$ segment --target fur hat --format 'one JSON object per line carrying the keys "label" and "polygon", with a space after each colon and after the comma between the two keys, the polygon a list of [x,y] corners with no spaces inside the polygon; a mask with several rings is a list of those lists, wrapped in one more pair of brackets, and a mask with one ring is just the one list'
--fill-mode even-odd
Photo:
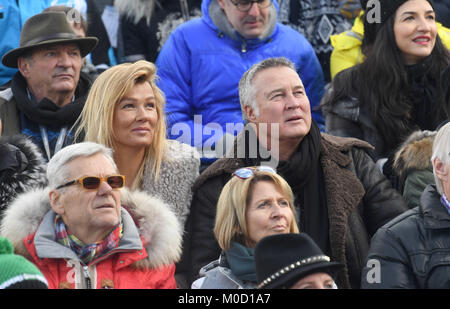
{"label": "fur hat", "polygon": [[0,237],[0,289],[47,289],[48,285],[46,280],[42,274],[35,265],[22,256],[13,253],[13,247],[9,240],[3,237]]}
{"label": "fur hat", "polygon": [[301,279],[313,273],[324,272],[329,274],[333,277],[335,272],[343,268],[342,264],[335,262],[331,262],[329,257],[324,254],[314,241],[307,234],[303,233],[297,234],[292,233],[290,234],[280,234],[268,236],[260,240],[255,248],[255,263],[258,288],[270,289],[285,288],[289,288]]}
{"label": "fur hat", "polygon": [[79,46],[81,57],[84,57],[92,51],[98,43],[98,39],[94,37],[89,37],[79,38],[74,32],[67,20],[66,14],[62,12],[44,12],[30,17],[25,23],[22,29],[20,39],[20,44],[19,48],[14,49],[5,54],[2,58],[2,63],[8,67],[17,68],[17,61],[19,57],[28,51],[34,48],[52,44],[75,43]]}

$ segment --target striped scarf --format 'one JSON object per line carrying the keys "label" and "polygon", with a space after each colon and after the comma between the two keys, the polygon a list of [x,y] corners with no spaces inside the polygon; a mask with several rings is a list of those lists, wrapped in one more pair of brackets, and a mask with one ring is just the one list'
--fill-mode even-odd
{"label": "striped scarf", "polygon": [[106,254],[118,246],[118,245],[123,233],[123,224],[121,222],[108,234],[104,240],[91,244],[85,244],[74,235],[69,232],[60,215],[56,215],[54,223],[56,237],[56,241],[74,251],[81,261],[86,265],[87,265],[94,260]]}

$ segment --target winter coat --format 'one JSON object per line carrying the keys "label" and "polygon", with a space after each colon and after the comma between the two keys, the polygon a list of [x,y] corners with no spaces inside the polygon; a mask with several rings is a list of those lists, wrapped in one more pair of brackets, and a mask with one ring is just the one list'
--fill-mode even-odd
{"label": "winter coat", "polygon": [[[318,60],[310,43],[299,32],[276,22],[278,3],[273,1],[268,25],[268,33],[264,39],[245,40],[234,30],[216,0],[204,0],[202,4],[202,18],[191,20],[179,26],[170,36],[163,47],[156,62],[160,79],[158,85],[165,94],[167,99],[166,108],[168,127],[168,136],[199,148],[210,146],[222,138],[224,133],[236,135],[234,131],[239,130],[239,125],[243,123],[241,107],[239,102],[238,83],[242,76],[252,65],[270,57],[287,57],[296,65],[311,103],[314,120],[323,125],[320,111],[313,110],[319,103],[324,91],[323,74]],[[183,132],[177,132],[181,128]]]}
{"label": "winter coat", "polygon": [[195,281],[192,285],[192,289],[256,289],[257,285],[249,281],[244,282],[235,275],[232,272],[226,258],[226,256],[223,252],[218,259],[201,268],[199,273],[201,277]]}
{"label": "winter coat", "polygon": [[[371,144],[375,149],[371,154],[375,161],[384,158],[392,157],[400,143],[394,147],[389,147],[376,126],[375,120],[372,117],[367,104],[362,104],[357,96],[356,91],[345,98],[331,103],[331,99],[333,92],[333,87],[328,87],[321,103],[323,112],[326,117],[326,133],[337,136],[358,138]],[[408,90],[420,93],[414,99],[418,100],[410,104],[417,104],[416,108],[417,110],[429,103],[434,103],[437,95],[435,91],[436,86],[429,80],[434,78],[430,76],[425,76],[423,84],[419,85],[411,83]],[[417,118],[411,121],[409,134],[418,129],[425,130],[434,130],[440,123],[446,119],[444,115],[439,115],[442,119],[436,122],[431,117],[427,118],[427,123],[422,124],[427,127],[420,127]],[[416,76],[420,79],[420,75],[426,70],[427,66],[426,60],[408,68],[406,73]],[[442,74],[442,85],[448,86],[444,95],[450,104],[450,69],[449,65]],[[350,81],[350,76],[356,67],[353,67],[340,73],[336,78]],[[413,98],[406,98],[412,101]]]}
{"label": "winter coat", "polygon": [[435,183],[433,172],[433,167],[431,161],[433,142],[436,131],[416,131],[404,142],[396,153],[393,166],[395,173],[400,177],[400,185],[399,189],[408,204],[409,209],[419,206],[422,193],[427,185]]}
{"label": "winter coat", "polygon": [[[322,133],[322,147],[320,155],[320,162],[323,172],[325,183],[323,184],[327,199],[329,222],[329,237],[331,248],[331,259],[343,263],[346,271],[337,277],[336,284],[341,288],[359,287],[361,270],[368,250],[370,237],[384,224],[407,209],[404,200],[381,173],[366,153],[371,146],[360,140],[336,137]],[[201,174],[194,187],[194,196],[189,221],[191,225],[190,230],[190,257],[194,274],[198,274],[200,268],[216,258],[220,253],[220,249],[214,237],[213,230],[215,218],[217,201],[222,189],[235,170],[245,166],[245,159],[233,158],[225,158],[217,161]],[[303,226],[299,225],[301,231]]]}
{"label": "winter coat", "polygon": [[186,219],[189,213],[192,196],[192,187],[199,174],[200,158],[196,149],[188,145],[172,140],[166,140],[166,150],[163,161],[161,163],[160,171],[157,183],[154,178],[153,173],[149,168],[144,167],[142,190],[149,194],[157,196],[170,206],[171,209],[175,214],[180,223],[180,227],[184,227]]}
{"label": "winter coat", "polygon": [[[46,98],[43,99],[38,105],[29,100],[22,103],[31,111],[30,114],[37,119],[32,120],[25,116],[25,113],[18,108],[18,97],[28,97],[25,78],[19,73],[14,76],[13,81],[17,81],[17,91],[10,87],[0,92],[0,119],[2,119],[2,135],[6,136],[23,133],[22,120],[25,119],[30,123],[37,127],[36,130],[39,131],[38,126],[42,124],[47,128],[59,131],[62,127],[66,126],[68,131],[63,143],[63,147],[73,142],[72,136],[74,131],[70,131],[81,112],[88,94],[89,89],[92,83],[88,75],[82,72],[75,92],[75,100],[61,108]],[[41,151],[45,156],[46,152],[42,140],[30,134],[32,141],[39,146]],[[52,144],[55,144],[57,137],[52,139],[49,131],[49,138],[51,157],[54,153],[54,148]],[[61,118],[54,116],[59,114]]]}
{"label": "winter coat", "polygon": [[[334,48],[330,58],[330,70],[332,79],[340,72],[357,64],[362,62],[365,57],[362,53],[361,50],[362,39],[364,34],[364,29],[362,17],[364,12],[361,12],[359,16],[356,18],[352,29],[338,34],[333,35],[330,37],[331,43]],[[443,26],[439,22],[437,24],[438,33],[442,41],[447,48],[450,48],[450,29]]]}
{"label": "winter coat", "polygon": [[445,207],[440,201],[440,197],[434,185],[429,185],[425,190],[421,198],[420,206],[410,210],[399,216],[378,230],[372,240],[367,259],[367,265],[362,274],[361,287],[371,289],[395,288],[408,289],[435,289],[450,288],[450,263],[449,259],[450,253],[450,216]]}
{"label": "winter coat", "polygon": [[46,176],[46,169],[42,155],[37,146],[26,137],[21,135],[8,136],[0,137],[0,219],[2,216],[3,211],[16,196],[21,193],[26,192],[36,187],[45,187],[47,183]]}
{"label": "winter coat", "polygon": [[129,288],[176,288],[174,276],[175,267],[174,263],[179,259],[181,251],[181,231],[178,221],[167,205],[160,200],[142,192],[129,193],[125,188],[122,192],[122,205],[121,214],[123,225],[123,235],[117,248],[112,250],[106,255],[84,265],[73,251],[55,241],[54,221],[55,215],[49,203],[48,188],[29,192],[22,195],[8,208],[1,223],[0,231],[1,235],[9,239],[14,246],[17,254],[23,255],[35,263],[46,278],[50,288],[114,288],[118,289]]}
{"label": "winter coat", "polygon": [[[157,56],[168,37],[176,27],[190,19],[196,18],[201,16],[200,5],[201,7],[201,0],[167,0],[155,2],[157,0],[115,0],[114,4],[120,15],[121,29],[121,34],[123,39],[124,59],[126,61],[133,62],[142,59],[152,62],[156,61]],[[186,13],[181,5],[186,4],[187,8]]]}

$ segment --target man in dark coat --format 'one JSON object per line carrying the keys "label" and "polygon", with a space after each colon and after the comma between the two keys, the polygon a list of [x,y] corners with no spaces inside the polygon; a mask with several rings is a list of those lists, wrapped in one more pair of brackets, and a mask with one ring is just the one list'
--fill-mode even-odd
{"label": "man in dark coat", "polygon": [[78,37],[73,30],[68,21],[69,16],[61,12],[45,12],[33,16],[26,21],[22,29],[19,48],[14,49],[2,56],[2,63],[6,66],[20,69],[11,80],[11,86],[0,93],[0,118],[3,122],[3,134],[7,136],[20,133],[31,137],[32,141],[38,145],[48,161],[62,147],[72,142],[70,130],[80,114],[85,102],[91,82],[88,76],[81,72],[84,57],[93,50],[99,39],[92,37]]}
{"label": "man in dark coat", "polygon": [[435,185],[428,185],[421,196],[420,205],[404,213],[381,228],[373,237],[367,259],[366,266],[362,272],[361,287],[371,289],[391,289],[395,288],[408,289],[437,289],[450,288],[450,203],[448,198],[450,194],[450,146],[448,142],[450,138],[450,123],[448,123],[439,130],[434,139],[431,159],[433,170]]}
{"label": "man in dark coat", "polygon": [[345,266],[343,271],[337,275],[336,282],[339,288],[359,287],[361,272],[369,246],[370,237],[383,225],[407,209],[405,201],[382,174],[366,152],[373,147],[365,142],[355,139],[336,137],[320,133],[318,126],[311,117],[310,105],[301,80],[293,64],[285,58],[269,58],[255,65],[246,72],[239,83],[239,92],[242,110],[249,126],[237,137],[234,147],[225,158],[220,159],[203,172],[194,186],[194,196],[188,223],[189,241],[183,245],[188,252],[193,271],[193,276],[197,276],[199,268],[218,257],[220,250],[213,234],[217,200],[223,187],[235,170],[244,166],[271,165],[284,177],[293,189],[300,231],[308,233],[315,241],[324,253]]}

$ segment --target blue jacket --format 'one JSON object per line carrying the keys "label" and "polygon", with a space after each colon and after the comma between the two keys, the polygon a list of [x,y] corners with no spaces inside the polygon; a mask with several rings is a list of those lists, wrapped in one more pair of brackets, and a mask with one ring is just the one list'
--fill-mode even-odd
{"label": "blue jacket", "polygon": [[[262,39],[247,40],[240,36],[232,27],[216,0],[203,0],[202,5],[202,18],[195,19],[181,25],[173,32],[163,47],[156,62],[160,78],[159,86],[166,96],[167,101],[165,110],[167,117],[169,137],[202,149],[215,144],[225,132],[235,135],[242,129],[243,119],[239,101],[238,84],[241,77],[252,65],[270,57],[286,57],[295,63],[311,103],[313,117],[322,129],[324,123],[321,112],[313,110],[319,103],[324,91],[323,73],[320,64],[310,43],[299,32],[276,22],[278,7],[277,1],[273,1],[267,35]],[[180,126],[184,131],[179,131]]]}
{"label": "blue jacket", "polygon": [[[0,0],[0,57],[2,57],[6,52],[19,47],[21,29],[28,18],[41,12],[49,6],[58,5],[66,5],[72,7],[74,6],[83,13],[86,11],[86,7],[85,0],[20,0],[16,1],[6,0]],[[0,62],[0,85],[1,85],[9,81],[17,71],[18,69],[6,67]]]}

